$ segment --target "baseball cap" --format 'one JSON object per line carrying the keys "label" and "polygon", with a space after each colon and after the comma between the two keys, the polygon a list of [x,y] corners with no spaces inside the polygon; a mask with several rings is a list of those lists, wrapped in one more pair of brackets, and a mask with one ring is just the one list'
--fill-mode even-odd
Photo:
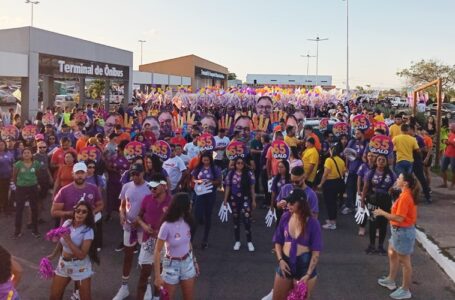
{"label": "baseball cap", "polygon": [[285,199],[287,202],[292,204],[299,201],[306,201],[307,198],[306,195],[305,191],[302,189],[299,188],[292,190],[289,195]]}
{"label": "baseball cap", "polygon": [[73,169],[73,173],[76,173],[80,171],[87,172],[87,167],[85,163],[83,162],[79,162],[75,164],[74,163]]}
{"label": "baseball cap", "polygon": [[131,173],[129,174],[134,173],[139,173],[144,172],[144,169],[142,165],[140,164],[133,164],[130,168],[129,172]]}
{"label": "baseball cap", "polygon": [[157,182],[159,181],[151,181],[146,184],[150,187],[148,188],[154,188],[160,185],[166,185],[167,183],[166,181],[162,180],[161,181]]}

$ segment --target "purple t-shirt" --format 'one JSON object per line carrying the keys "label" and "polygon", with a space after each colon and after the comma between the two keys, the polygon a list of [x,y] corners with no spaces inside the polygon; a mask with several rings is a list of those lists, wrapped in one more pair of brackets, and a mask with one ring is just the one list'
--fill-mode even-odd
{"label": "purple t-shirt", "polygon": [[[317,196],[313,189],[309,188],[311,187],[306,186],[306,188],[304,189],[310,209],[312,213],[319,213],[318,200]],[[276,200],[277,203],[282,200],[288,197],[290,194],[294,189],[293,185],[291,184],[287,184],[283,186],[282,185],[280,192],[277,197]]]}
{"label": "purple t-shirt", "polygon": [[297,244],[299,245],[308,247],[311,251],[322,251],[322,242],[321,227],[319,221],[313,217],[309,217],[305,226],[305,231],[303,235],[301,235],[295,239],[291,237],[289,230],[289,223],[292,213],[287,212],[282,215],[279,225],[276,229],[273,239],[273,242],[277,244],[284,245],[285,242],[291,242],[296,239]]}
{"label": "purple t-shirt", "polygon": [[387,174],[385,178],[383,180],[384,173],[377,170],[370,170],[364,177],[364,183],[368,181],[371,177],[371,187],[375,192],[384,193],[388,193],[390,188],[392,187],[396,180],[396,175],[391,171]]}
{"label": "purple t-shirt", "polygon": [[286,178],[279,175],[276,175],[281,177],[278,179],[274,178],[272,185],[271,191],[278,195],[281,189],[281,187],[285,185],[286,183]]}
{"label": "purple t-shirt", "polygon": [[11,279],[9,279],[9,280],[3,283],[0,283],[0,299],[9,299],[14,300],[19,299],[19,296],[15,288]]}
{"label": "purple t-shirt", "polygon": [[108,181],[111,182],[120,182],[121,176],[122,175],[124,171],[129,170],[130,165],[127,159],[123,156],[118,156],[116,155],[109,160],[109,165],[116,171],[108,171],[109,176],[108,177]]}
{"label": "purple t-shirt", "polygon": [[74,182],[67,185],[60,189],[54,199],[55,203],[64,203],[63,211],[73,211],[74,207],[80,200],[84,200],[92,205],[92,208],[95,208],[96,204],[102,200],[99,190],[97,186],[86,182],[84,188],[77,188]]}
{"label": "purple t-shirt", "polygon": [[194,169],[191,173],[191,175],[197,179],[202,179],[213,180],[220,179],[221,177],[221,172],[219,168],[215,166],[213,169],[215,174],[213,174],[212,169],[211,167],[208,168],[202,167],[199,171],[198,168]]}
{"label": "purple t-shirt", "polygon": [[141,206],[143,200],[146,196],[151,194],[150,190],[145,181],[142,185],[137,185],[132,181],[123,185],[119,198],[126,200],[126,221],[122,228],[128,232],[131,228],[131,223],[134,223],[140,211]]}
{"label": "purple t-shirt", "polygon": [[[150,195],[145,196],[142,202],[141,206],[141,210],[144,213],[142,217],[143,221],[150,226],[153,230],[158,231],[160,228],[160,224],[162,217],[166,211],[170,204],[171,200],[171,195],[167,194],[163,202],[159,203],[151,193]],[[147,241],[149,237],[148,233],[144,231],[143,237],[143,241]]]}
{"label": "purple t-shirt", "polygon": [[363,142],[358,140],[352,139],[354,140],[350,140],[347,146],[347,148],[355,149],[356,153],[356,158],[353,162],[348,160],[348,169],[349,173],[353,174],[357,174],[358,169],[362,163],[362,157],[366,147],[367,142]]}
{"label": "purple t-shirt", "polygon": [[[226,186],[230,186],[231,190],[231,194],[236,196],[239,197],[243,195],[242,193],[241,180],[242,174],[240,174],[233,170],[231,170],[226,177]],[[254,185],[255,183],[255,178],[252,172],[248,171],[249,186]],[[249,191],[247,191],[248,193],[249,195]]]}
{"label": "purple t-shirt", "polygon": [[0,179],[10,179],[12,174],[13,167],[13,163],[15,162],[14,156],[12,152],[6,151],[0,154]]}
{"label": "purple t-shirt", "polygon": [[158,238],[165,241],[166,251],[166,255],[173,257],[182,257],[186,255],[190,250],[191,232],[189,226],[182,218],[177,221],[172,223],[164,222],[161,226],[158,234]]}
{"label": "purple t-shirt", "polygon": [[366,163],[362,163],[362,164],[359,168],[357,172],[357,175],[363,179],[366,174],[367,173],[371,170],[368,164]]}

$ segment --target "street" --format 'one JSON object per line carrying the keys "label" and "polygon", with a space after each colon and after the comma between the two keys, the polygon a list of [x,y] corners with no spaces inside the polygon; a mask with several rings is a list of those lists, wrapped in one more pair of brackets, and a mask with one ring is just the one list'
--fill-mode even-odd
{"label": "street", "polygon": [[[233,252],[233,223],[221,224],[217,217],[221,197],[220,193],[213,215],[213,225],[209,240],[209,248],[203,251],[199,247],[202,231],[200,227],[194,242],[196,254],[200,264],[201,274],[197,281],[196,290],[196,299],[212,300],[247,299],[260,299],[272,289],[276,259],[271,252],[273,229],[265,227],[263,220],[267,210],[257,209],[254,216],[253,233],[253,241],[257,252],[249,253],[247,249],[244,235],[242,230],[242,246],[239,252]],[[368,244],[368,238],[356,236],[357,230],[352,216],[344,216],[340,215],[336,231],[323,231],[323,249],[318,267],[318,282],[312,299],[328,300],[357,299],[388,299],[389,291],[376,283],[377,278],[387,273],[388,265],[387,257],[365,254],[364,250]],[[0,243],[18,258],[24,269],[23,279],[19,287],[21,299],[41,300],[49,297],[50,281],[40,280],[37,274],[40,258],[50,253],[54,245],[49,241],[33,239],[30,230],[24,229],[24,236],[16,241],[11,239],[14,217],[0,217]],[[123,255],[113,250],[121,239],[119,220],[115,218],[104,225],[104,247],[100,253],[101,265],[94,268],[96,273],[93,277],[92,286],[93,299],[111,299],[116,293],[121,283],[121,266]],[[412,292],[414,299],[436,300],[455,299],[455,286],[437,265],[418,245],[412,258],[414,268]],[[138,268],[133,267],[129,285],[130,295],[129,299],[135,299],[137,281],[139,272]],[[50,225],[50,218],[47,213],[47,224],[41,226],[40,230],[44,237]],[[73,284],[67,287],[64,299],[69,299]],[[320,220],[325,220],[324,208],[322,207]],[[434,194],[435,200],[442,195]]]}

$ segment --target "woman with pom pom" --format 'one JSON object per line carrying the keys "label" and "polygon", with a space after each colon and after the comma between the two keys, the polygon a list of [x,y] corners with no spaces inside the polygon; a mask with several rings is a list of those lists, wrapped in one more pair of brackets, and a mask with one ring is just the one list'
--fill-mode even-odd
{"label": "woman with pom pom", "polygon": [[69,228],[69,233],[63,231],[59,241],[62,251],[52,282],[50,300],[57,300],[62,299],[66,287],[71,280],[79,283],[79,296],[81,300],[87,300],[91,299],[91,289],[92,261],[99,263],[99,261],[96,250],[93,244],[95,224],[92,209],[90,204],[84,201],[79,201],[75,206],[72,218],[66,221],[62,227]]}

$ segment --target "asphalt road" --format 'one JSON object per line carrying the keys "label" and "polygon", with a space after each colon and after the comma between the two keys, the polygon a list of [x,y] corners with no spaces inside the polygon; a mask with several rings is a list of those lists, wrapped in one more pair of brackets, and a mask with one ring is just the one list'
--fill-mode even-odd
{"label": "asphalt road", "polygon": [[[195,241],[196,254],[200,263],[201,273],[196,286],[196,298],[205,300],[260,299],[272,289],[276,260],[271,252],[273,229],[265,227],[263,220],[266,210],[257,209],[254,216],[256,221],[253,225],[253,240],[257,252],[249,253],[244,242],[245,238],[242,232],[243,247],[237,252],[232,251],[233,242],[233,227],[231,223],[221,224],[217,218],[218,202],[213,213],[213,227],[209,240],[209,248],[202,251],[199,246],[202,230],[198,231]],[[337,231],[323,232],[324,247],[318,267],[319,277],[313,298],[323,300],[388,299],[389,291],[377,285],[376,279],[387,272],[388,264],[387,257],[365,255],[364,251],[368,243],[367,238],[358,237],[356,227],[351,216],[340,216]],[[24,229],[24,236],[16,242],[10,238],[13,231],[14,218],[1,215],[0,220],[0,243],[18,257],[24,268],[24,276],[19,288],[22,300],[48,299],[50,282],[38,278],[37,271],[40,258],[52,251],[53,245],[49,241],[33,239],[29,230]],[[101,252],[101,266],[95,266],[92,289],[93,299],[112,299],[120,285],[121,275],[122,253],[114,252],[114,248],[121,239],[122,234],[117,218],[104,225],[104,239],[105,245]],[[435,300],[455,299],[455,285],[420,247],[416,247],[413,257],[414,272],[412,291],[415,299]],[[130,299],[135,299],[136,287],[139,269],[134,266],[130,281]],[[50,225],[41,225],[40,231],[44,234]],[[69,299],[71,287],[68,287],[64,299]],[[325,220],[324,207],[322,211],[321,220]]]}

